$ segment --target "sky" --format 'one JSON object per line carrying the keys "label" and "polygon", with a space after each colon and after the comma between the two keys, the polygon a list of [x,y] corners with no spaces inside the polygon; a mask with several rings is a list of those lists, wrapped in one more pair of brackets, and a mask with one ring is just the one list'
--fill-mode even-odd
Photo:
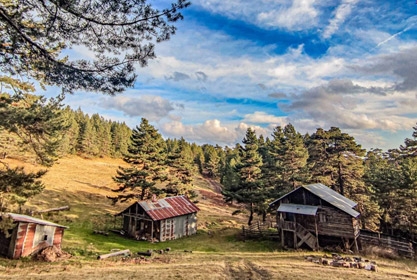
{"label": "sky", "polygon": [[[253,0],[192,0],[192,5],[183,11],[184,20],[176,24],[178,32],[170,40],[156,45],[157,58],[149,62],[148,66],[137,70],[138,78],[134,87],[115,97],[94,93],[77,92],[66,97],[64,103],[75,109],[80,108],[87,114],[98,113],[106,119],[123,122],[133,128],[140,123],[142,117],[147,119],[166,138],[181,138],[199,144],[210,144],[230,147],[242,141],[248,128],[253,128],[258,135],[271,138],[272,129],[290,123],[302,134],[315,132],[317,128],[329,129],[336,126],[355,138],[357,143],[368,150],[372,148],[398,148],[406,138],[410,138],[417,123],[417,1],[345,0]],[[169,4],[168,0],[150,1],[162,6]],[[85,49],[73,49],[82,56]]]}

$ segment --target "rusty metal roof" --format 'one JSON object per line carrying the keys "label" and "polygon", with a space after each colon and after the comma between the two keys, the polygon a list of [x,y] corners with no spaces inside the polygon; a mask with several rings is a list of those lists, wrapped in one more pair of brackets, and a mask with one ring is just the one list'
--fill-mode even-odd
{"label": "rusty metal roof", "polygon": [[190,214],[201,210],[185,196],[176,196],[174,197],[168,197],[156,200],[157,201],[148,200],[136,202],[118,215],[122,214],[128,209],[137,203],[143,208],[146,213],[152,220],[157,221],[179,216]]}
{"label": "rusty metal roof", "polygon": [[7,213],[7,215],[11,217],[14,220],[12,221],[18,222],[33,223],[41,225],[58,227],[63,228],[69,228],[65,226],[64,226],[54,223],[40,219],[25,215],[12,213]]}

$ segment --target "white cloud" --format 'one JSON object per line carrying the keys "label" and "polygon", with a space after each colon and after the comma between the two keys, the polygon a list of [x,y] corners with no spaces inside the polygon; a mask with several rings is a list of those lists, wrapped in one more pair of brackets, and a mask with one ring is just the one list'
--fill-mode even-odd
{"label": "white cloud", "polygon": [[243,20],[264,28],[281,28],[295,31],[315,28],[319,21],[318,19],[320,7],[325,4],[314,0],[295,0],[291,1],[283,0],[260,0],[256,1],[256,6],[252,1],[230,0],[226,1],[218,0],[211,0],[209,1],[204,1],[194,3],[213,13],[219,14],[234,19]]}
{"label": "white cloud", "polygon": [[265,113],[266,112],[255,111],[254,113],[245,115],[243,120],[244,122],[253,123],[267,123],[271,124],[275,126],[285,126],[288,122],[288,121],[287,117],[279,117]]}
{"label": "white cloud", "polygon": [[315,1],[307,0],[294,0],[291,6],[287,7],[281,7],[273,8],[269,10],[261,12],[257,15],[257,22],[261,25],[269,27],[274,27],[283,28],[296,31],[314,27],[317,23],[317,17],[319,13],[314,6]]}
{"label": "white cloud", "polygon": [[124,112],[127,116],[134,117],[140,116],[145,118],[151,121],[157,121],[167,116],[170,112],[174,110],[173,104],[169,101],[158,96],[141,95],[137,97],[122,96],[118,96],[103,98],[99,104],[101,107],[109,109],[113,109]]}
{"label": "white cloud", "polygon": [[332,36],[338,29],[341,24],[345,21],[346,17],[350,15],[351,12],[353,7],[358,1],[359,0],[344,0],[337,8],[333,18],[331,19],[330,20],[329,24],[326,28],[322,34],[322,37],[326,39]]}
{"label": "white cloud", "polygon": [[161,125],[161,130],[162,134],[167,135],[178,138],[183,137],[188,141],[193,142],[214,144],[225,145],[233,145],[237,138],[237,134],[234,130],[222,125],[219,120],[213,119],[215,120],[206,120],[203,124],[185,125],[183,123],[176,121],[165,123]]}

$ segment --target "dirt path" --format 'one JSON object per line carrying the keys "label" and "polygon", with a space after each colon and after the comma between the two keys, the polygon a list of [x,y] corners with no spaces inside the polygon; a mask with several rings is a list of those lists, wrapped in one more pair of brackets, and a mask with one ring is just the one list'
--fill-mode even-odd
{"label": "dirt path", "polygon": [[217,193],[221,194],[222,192],[222,185],[218,182],[215,180],[211,178],[204,178],[204,180],[208,182],[212,190]]}

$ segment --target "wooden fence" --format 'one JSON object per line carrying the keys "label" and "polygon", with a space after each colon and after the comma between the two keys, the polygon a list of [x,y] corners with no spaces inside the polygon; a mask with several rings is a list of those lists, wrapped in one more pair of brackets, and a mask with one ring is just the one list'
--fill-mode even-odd
{"label": "wooden fence", "polygon": [[415,256],[415,250],[413,244],[409,241],[405,239],[397,237],[370,231],[365,230],[361,230],[359,237],[359,242],[363,250],[367,247],[374,246],[387,249],[396,252],[400,256],[413,259]]}
{"label": "wooden fence", "polygon": [[245,239],[256,238],[278,239],[280,238],[280,236],[277,230],[276,225],[274,222],[262,222],[258,221],[249,226],[242,226],[242,234]]}

